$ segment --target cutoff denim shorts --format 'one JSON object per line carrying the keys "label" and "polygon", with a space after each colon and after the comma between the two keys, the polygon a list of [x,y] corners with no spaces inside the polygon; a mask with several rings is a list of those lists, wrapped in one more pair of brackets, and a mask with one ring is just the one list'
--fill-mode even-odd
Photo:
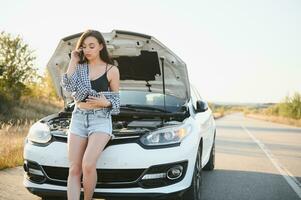
{"label": "cutoff denim shorts", "polygon": [[115,138],[115,137],[112,132],[112,120],[111,116],[108,111],[108,109],[96,109],[90,110],[80,109],[76,107],[75,106],[74,111],[73,110],[69,129],[69,133],[77,135],[82,137],[87,138],[92,134],[96,133],[99,134],[107,134],[111,136],[111,139]]}

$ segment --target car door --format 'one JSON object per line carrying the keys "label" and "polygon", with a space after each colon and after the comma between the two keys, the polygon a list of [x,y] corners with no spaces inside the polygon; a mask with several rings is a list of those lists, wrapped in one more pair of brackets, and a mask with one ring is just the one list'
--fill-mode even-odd
{"label": "car door", "polygon": [[202,160],[208,157],[210,153],[212,143],[213,139],[212,135],[212,114],[210,109],[205,110],[207,111],[202,112],[198,112],[197,109],[197,101],[202,101],[206,104],[208,103],[202,99],[199,94],[197,90],[193,87],[192,86],[191,94],[194,111],[196,115],[195,114],[195,118],[200,129],[200,132],[203,138],[203,153]]}

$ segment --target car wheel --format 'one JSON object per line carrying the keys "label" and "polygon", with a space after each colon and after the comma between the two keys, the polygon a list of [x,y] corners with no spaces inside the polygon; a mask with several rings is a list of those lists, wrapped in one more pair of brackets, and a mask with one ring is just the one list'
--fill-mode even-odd
{"label": "car wheel", "polygon": [[215,139],[214,139],[211,150],[210,155],[209,161],[207,163],[204,167],[203,169],[207,171],[210,171],[214,169],[215,165]]}
{"label": "car wheel", "polygon": [[197,154],[197,157],[193,175],[192,183],[188,190],[184,192],[184,193],[180,199],[185,200],[201,200],[201,194],[202,176],[202,164],[201,160],[202,156],[202,150],[200,147]]}

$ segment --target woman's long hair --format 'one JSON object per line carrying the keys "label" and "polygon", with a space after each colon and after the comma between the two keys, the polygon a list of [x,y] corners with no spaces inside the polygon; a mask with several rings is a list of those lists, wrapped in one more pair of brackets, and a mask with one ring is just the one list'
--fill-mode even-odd
{"label": "woman's long hair", "polygon": [[[113,62],[108,53],[107,47],[104,39],[102,35],[99,31],[93,30],[86,30],[80,37],[78,41],[76,46],[76,50],[80,49],[82,46],[83,41],[88,37],[92,36],[93,37],[97,39],[99,43],[103,45],[103,47],[99,54],[100,54],[100,58],[107,63],[112,64],[113,66]],[[87,61],[86,58],[85,61]]]}

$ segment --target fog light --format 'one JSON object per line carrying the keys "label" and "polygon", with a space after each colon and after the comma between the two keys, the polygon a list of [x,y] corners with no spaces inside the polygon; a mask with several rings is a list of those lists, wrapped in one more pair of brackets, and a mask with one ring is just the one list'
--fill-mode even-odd
{"label": "fog light", "polygon": [[35,183],[40,184],[44,183],[46,181],[46,177],[45,177],[41,168],[39,164],[34,162],[28,161],[25,160],[23,166],[26,173],[27,177],[30,181]]}
{"label": "fog light", "polygon": [[148,179],[156,179],[165,178],[166,177],[166,173],[157,173],[155,174],[148,174],[144,175],[142,179],[145,179],[143,180]]}
{"label": "fog light", "polygon": [[44,175],[42,172],[42,171],[35,169],[29,168],[28,173],[35,175],[41,176],[45,176]]}
{"label": "fog light", "polygon": [[28,172],[28,168],[27,161],[24,161],[23,168],[25,172]]}
{"label": "fog light", "polygon": [[178,166],[175,166],[171,168],[167,171],[167,178],[171,180],[178,179],[180,176],[181,178],[181,176],[183,172],[183,167],[180,165],[176,165]]}

